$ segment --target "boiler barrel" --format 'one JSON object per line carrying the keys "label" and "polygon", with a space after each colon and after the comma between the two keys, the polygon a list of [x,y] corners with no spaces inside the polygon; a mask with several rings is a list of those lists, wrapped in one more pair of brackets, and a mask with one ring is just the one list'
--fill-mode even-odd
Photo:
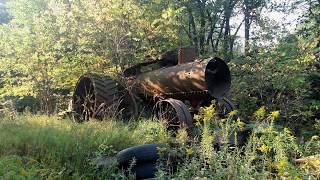
{"label": "boiler barrel", "polygon": [[162,96],[194,92],[201,92],[206,91],[210,93],[210,95],[216,98],[220,98],[226,94],[229,91],[231,82],[230,72],[228,67],[226,63],[222,60],[218,58],[213,58],[204,60],[197,61],[159,69],[139,75],[136,80],[136,84],[141,92],[150,96]]}

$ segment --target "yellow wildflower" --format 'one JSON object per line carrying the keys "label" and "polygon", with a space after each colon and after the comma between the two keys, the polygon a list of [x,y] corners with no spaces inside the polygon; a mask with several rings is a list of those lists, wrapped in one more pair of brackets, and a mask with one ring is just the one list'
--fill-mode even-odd
{"label": "yellow wildflower", "polygon": [[228,119],[222,118],[224,119],[220,119],[221,124],[225,123],[227,120]]}
{"label": "yellow wildflower", "polygon": [[188,138],[188,134],[186,130],[187,129],[182,128],[184,129],[179,129],[177,135],[176,134],[176,139],[178,143],[182,144],[186,143]]}
{"label": "yellow wildflower", "polygon": [[244,123],[239,119],[241,118],[237,118],[236,125],[241,129],[244,127],[245,123]]}
{"label": "yellow wildflower", "polygon": [[238,111],[236,110],[234,110],[228,113],[229,118],[230,117],[232,117],[238,114]]}
{"label": "yellow wildflower", "polygon": [[267,163],[269,168],[275,168],[275,164],[272,160],[268,160]]}
{"label": "yellow wildflower", "polygon": [[186,152],[188,156],[192,155],[193,153],[193,152],[192,148],[186,148]]}
{"label": "yellow wildflower", "polygon": [[209,122],[210,118],[211,117],[206,116],[205,115],[203,119],[204,123],[205,123]]}
{"label": "yellow wildflower", "polygon": [[260,108],[255,112],[254,111],[254,116],[258,118],[262,118],[265,117],[266,111],[265,106],[263,106]]}
{"label": "yellow wildflower", "polygon": [[195,113],[194,118],[196,121],[200,121],[201,120],[201,116],[196,114]]}
{"label": "yellow wildflower", "polygon": [[195,126],[199,127],[200,125],[201,127],[201,124],[198,120],[195,124]]}
{"label": "yellow wildflower", "polygon": [[292,134],[292,133],[288,128],[284,128],[284,131],[286,134],[291,136]]}
{"label": "yellow wildflower", "polygon": [[280,115],[280,111],[274,111],[270,113],[268,117],[269,120],[273,121],[277,119],[278,119],[278,118]]}
{"label": "yellow wildflower", "polygon": [[296,176],[295,180],[302,180],[302,178],[298,176]]}
{"label": "yellow wildflower", "polygon": [[196,114],[195,113],[194,118],[196,122],[195,121],[195,126],[201,126],[201,122],[203,121],[203,117],[200,115]]}
{"label": "yellow wildflower", "polygon": [[282,176],[283,173],[285,168],[287,167],[288,163],[289,162],[285,159],[283,159],[279,161],[276,165],[276,166],[278,170],[278,176]]}
{"label": "yellow wildflower", "polygon": [[272,149],[270,147],[264,144],[258,148],[257,149],[264,153],[266,153],[270,151]]}
{"label": "yellow wildflower", "polygon": [[211,117],[215,112],[215,109],[213,107],[209,109],[205,112],[206,114],[206,115]]}
{"label": "yellow wildflower", "polygon": [[210,119],[214,114],[215,113],[215,109],[214,109],[213,105],[209,105],[211,106],[205,108],[204,111],[204,119],[203,120],[205,123],[209,121]]}

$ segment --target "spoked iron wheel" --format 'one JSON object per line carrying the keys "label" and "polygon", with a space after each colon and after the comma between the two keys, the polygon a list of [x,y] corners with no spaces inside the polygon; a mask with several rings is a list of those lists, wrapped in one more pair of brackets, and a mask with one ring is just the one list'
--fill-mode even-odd
{"label": "spoked iron wheel", "polygon": [[155,111],[156,115],[159,120],[164,122],[168,131],[177,132],[179,128],[183,128],[190,129],[193,127],[193,121],[191,115],[186,106],[182,101],[170,98],[168,99],[158,101],[155,106]]}
{"label": "spoked iron wheel", "polygon": [[102,119],[104,111],[108,108],[108,109],[112,109],[117,110],[116,103],[119,99],[118,90],[118,83],[109,77],[92,74],[87,74],[82,76],[79,80],[77,84],[74,92],[72,104],[73,110],[76,113],[75,118],[76,121],[80,122],[89,120],[89,118],[95,118]]}

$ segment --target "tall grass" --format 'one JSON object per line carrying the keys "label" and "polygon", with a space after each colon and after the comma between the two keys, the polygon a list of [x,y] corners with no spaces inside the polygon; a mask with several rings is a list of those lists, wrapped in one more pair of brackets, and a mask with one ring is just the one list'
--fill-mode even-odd
{"label": "tall grass", "polygon": [[[299,144],[292,132],[288,128],[279,127],[274,123],[279,115],[277,111],[269,113],[262,107],[254,113],[251,120],[256,122],[251,125],[253,130],[245,145],[238,147],[238,132],[245,128],[245,124],[238,118],[236,110],[231,112],[223,119],[216,117],[214,105],[201,110],[199,115],[195,116],[197,128],[191,133],[181,128],[175,136],[170,136],[161,123],[144,118],[139,121],[123,122],[112,119],[108,119],[104,121],[92,121],[81,123],[75,123],[67,119],[62,120],[55,116],[51,117],[36,115],[9,116],[0,119],[0,179],[41,179],[45,178],[54,179],[127,179],[123,172],[117,168],[113,157],[118,151],[131,146],[148,143],[167,143],[168,147],[160,151],[170,155],[169,158],[164,157],[159,162],[157,177],[161,179],[168,177],[175,179],[281,179],[316,179],[320,177],[320,172],[308,165],[300,166],[295,162],[295,158],[320,154],[320,138],[316,135],[306,142]],[[110,157],[103,161],[109,165],[101,169],[97,165],[103,157]]]}
{"label": "tall grass", "polygon": [[[105,156],[111,156],[123,149],[134,145],[157,142],[165,142],[167,138],[165,131],[161,128],[161,124],[148,120],[137,122],[130,122],[125,124],[122,122],[114,120],[96,121],[91,121],[79,124],[73,122],[69,120],[60,120],[56,117],[38,116],[19,116],[13,119],[9,118],[4,118],[0,119],[0,161],[9,161],[13,159],[18,159],[13,161],[20,161],[26,164],[31,161],[36,162],[40,168],[43,177],[65,177],[70,176],[79,177],[85,174],[87,177],[100,175],[97,172],[93,173],[96,167],[96,164],[100,157]],[[7,173],[0,170],[0,177]],[[26,173],[21,174],[26,176]],[[31,169],[35,167],[31,166]]]}

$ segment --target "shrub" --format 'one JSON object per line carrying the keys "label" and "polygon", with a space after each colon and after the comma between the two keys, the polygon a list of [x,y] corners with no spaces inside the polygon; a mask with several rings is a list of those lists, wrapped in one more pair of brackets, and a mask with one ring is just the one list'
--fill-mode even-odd
{"label": "shrub", "polygon": [[[296,165],[294,159],[307,155],[312,155],[320,153],[318,146],[320,142],[318,138],[316,145],[314,140],[306,144],[299,145],[292,132],[287,128],[280,128],[275,122],[279,117],[279,111],[274,111],[268,114],[265,108],[263,107],[254,112],[252,117],[256,119],[256,123],[251,125],[253,128],[252,134],[248,137],[247,143],[243,146],[237,146],[237,141],[231,143],[232,136],[237,140],[237,133],[240,133],[245,127],[241,120],[236,116],[236,111],[230,112],[226,119],[220,119],[214,114],[215,110],[214,105],[201,110],[199,115],[197,115],[198,125],[201,130],[198,140],[187,145],[183,144],[176,145],[173,149],[169,151],[172,156],[178,156],[174,158],[176,162],[172,162],[172,158],[167,159],[160,161],[159,176],[163,177],[165,174],[175,179],[181,179],[187,177],[191,179],[197,178],[218,179],[270,179],[285,178],[294,179],[315,178],[318,176],[315,172],[311,173]],[[169,168],[163,166],[169,162],[177,166],[175,173],[168,173],[168,169],[174,169],[173,167]],[[220,146],[215,146],[218,140]]]}

